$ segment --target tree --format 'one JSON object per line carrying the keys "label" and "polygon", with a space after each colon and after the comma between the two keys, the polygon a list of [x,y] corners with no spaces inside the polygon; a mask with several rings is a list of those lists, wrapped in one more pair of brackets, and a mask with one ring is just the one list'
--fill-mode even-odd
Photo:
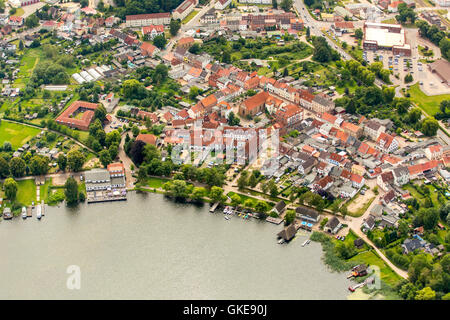
{"label": "tree", "polygon": [[10,171],[13,177],[21,177],[25,175],[26,169],[26,164],[24,160],[18,157],[13,157],[10,162],[9,167],[10,165]]}
{"label": "tree", "polygon": [[0,155],[0,178],[5,178],[9,176],[10,172],[9,165],[7,161],[2,157]]}
{"label": "tree", "polygon": [[240,118],[235,115],[234,112],[231,111],[229,115],[227,120],[229,125],[232,126],[238,126],[240,123]]}
{"label": "tree", "polygon": [[81,170],[84,164],[85,160],[85,158],[83,154],[78,150],[72,150],[68,153],[67,158],[67,165],[69,169],[75,172],[77,172]]}
{"label": "tree", "polygon": [[293,0],[282,0],[280,6],[284,11],[289,12],[291,9],[293,4]]}
{"label": "tree", "polygon": [[160,84],[162,83],[167,79],[168,75],[168,68],[166,65],[162,64],[158,64],[155,69],[153,77],[154,82],[158,83],[156,84]]}
{"label": "tree", "polygon": [[450,107],[450,100],[445,100],[441,101],[440,105],[440,109],[443,114],[446,114],[447,109],[449,109]]}
{"label": "tree", "polygon": [[65,198],[68,205],[77,203],[79,198],[78,189],[78,184],[76,180],[72,177],[70,177],[66,180],[65,185]]}
{"label": "tree", "polygon": [[4,187],[5,196],[12,202],[14,202],[16,198],[17,194],[18,188],[17,182],[12,178],[7,178],[4,182],[3,189]]}
{"label": "tree", "polygon": [[225,191],[221,188],[216,186],[213,186],[210,191],[209,197],[215,202],[224,202],[226,198],[223,193]]}
{"label": "tree", "polygon": [[162,50],[166,45],[167,41],[164,35],[162,34],[163,35],[158,35],[154,37],[153,42],[153,44],[157,47]]}
{"label": "tree", "polygon": [[254,174],[251,174],[249,178],[248,183],[251,188],[253,188],[257,185],[258,181]]}
{"label": "tree", "polygon": [[231,201],[231,205],[235,207],[239,205],[240,203],[241,205],[241,198],[238,194],[234,194],[230,197]]}
{"label": "tree", "polygon": [[426,118],[422,123],[422,133],[428,136],[432,136],[436,135],[438,128],[439,130],[439,125],[436,119],[432,118]]}
{"label": "tree", "polygon": [[270,208],[268,204],[264,201],[260,200],[258,201],[257,201],[254,208],[257,212],[262,213],[266,213]]}
{"label": "tree", "polygon": [[100,161],[105,168],[112,162],[110,154],[108,151],[109,150],[103,150],[99,153],[99,157]]}
{"label": "tree", "polygon": [[363,31],[361,31],[363,30],[359,28],[357,29],[356,29],[354,33],[356,38],[360,40],[362,40],[364,35]]}
{"label": "tree", "polygon": [[199,54],[201,52],[201,48],[199,44],[200,43],[194,43],[189,49],[188,51],[193,54]]}
{"label": "tree", "polygon": [[203,199],[206,195],[206,189],[202,187],[194,187],[194,188],[191,195],[191,199],[196,200],[194,201],[199,201]]}
{"label": "tree", "polygon": [[36,155],[30,160],[29,164],[29,167],[33,175],[43,175],[47,173],[49,169],[49,159],[46,157],[38,155]]}
{"label": "tree", "polygon": [[132,144],[129,154],[130,152],[130,156],[134,163],[139,166],[143,161],[144,159],[144,149],[146,144],[142,141],[141,140],[137,140]]}
{"label": "tree", "polygon": [[278,7],[278,1],[276,0],[272,0],[272,7],[275,9],[279,8]]}
{"label": "tree", "polygon": [[39,19],[34,13],[27,18],[25,20],[25,26],[30,29],[33,28],[37,27],[39,24]]}
{"label": "tree", "polygon": [[436,296],[436,293],[430,287],[426,287],[421,290],[417,291],[417,293],[415,299],[416,300],[434,300]]}
{"label": "tree", "polygon": [[308,26],[306,29],[306,38],[309,39],[311,35],[310,30],[310,29]]}
{"label": "tree", "polygon": [[413,124],[417,123],[420,119],[422,115],[422,113],[420,109],[418,108],[414,108],[408,112],[407,121],[412,124]]}
{"label": "tree", "polygon": [[278,194],[278,188],[276,184],[273,179],[268,182],[268,184],[269,192],[272,197],[276,197]]}
{"label": "tree", "polygon": [[292,223],[295,219],[296,218],[296,214],[294,210],[287,210],[287,211],[284,218],[286,224],[288,225]]}
{"label": "tree", "polygon": [[409,72],[406,76],[405,74],[404,81],[405,83],[409,83],[413,81],[413,78],[411,74]]}
{"label": "tree", "polygon": [[176,36],[178,32],[181,27],[181,22],[179,20],[175,20],[173,18],[170,22],[170,27],[169,25],[170,31],[170,33],[172,36]]}
{"label": "tree", "polygon": [[239,190],[243,190],[248,184],[248,171],[242,171],[242,172],[237,182]]}

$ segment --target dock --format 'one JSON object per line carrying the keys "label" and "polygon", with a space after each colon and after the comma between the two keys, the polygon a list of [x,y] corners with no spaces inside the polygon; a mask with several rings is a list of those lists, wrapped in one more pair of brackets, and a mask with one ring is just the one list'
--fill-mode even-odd
{"label": "dock", "polygon": [[27,217],[32,217],[32,208],[33,207],[29,206],[27,208]]}
{"label": "dock", "polygon": [[218,207],[220,203],[218,202],[217,202],[213,204],[210,209],[209,212],[213,213],[217,208]]}
{"label": "dock", "polygon": [[267,222],[273,223],[277,225],[281,224],[281,223],[283,220],[279,218],[276,218],[268,216],[266,219]]}
{"label": "dock", "polygon": [[45,215],[46,208],[45,203],[43,199],[41,202],[41,210],[42,216],[46,216]]}

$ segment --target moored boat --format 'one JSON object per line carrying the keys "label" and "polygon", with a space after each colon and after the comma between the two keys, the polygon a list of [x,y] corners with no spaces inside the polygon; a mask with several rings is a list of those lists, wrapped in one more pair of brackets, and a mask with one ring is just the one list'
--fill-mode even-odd
{"label": "moored boat", "polygon": [[37,219],[41,219],[42,215],[42,209],[41,205],[38,204],[36,208],[37,208]]}
{"label": "moored boat", "polygon": [[26,219],[27,217],[27,211],[26,207],[22,207],[22,213],[21,214],[23,219]]}

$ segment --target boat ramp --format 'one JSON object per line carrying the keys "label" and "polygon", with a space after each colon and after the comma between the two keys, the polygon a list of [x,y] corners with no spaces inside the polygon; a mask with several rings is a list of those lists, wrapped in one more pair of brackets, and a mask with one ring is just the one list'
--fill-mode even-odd
{"label": "boat ramp", "polygon": [[279,218],[276,218],[268,216],[266,219],[267,222],[273,223],[277,225],[281,224],[281,223],[283,220]]}

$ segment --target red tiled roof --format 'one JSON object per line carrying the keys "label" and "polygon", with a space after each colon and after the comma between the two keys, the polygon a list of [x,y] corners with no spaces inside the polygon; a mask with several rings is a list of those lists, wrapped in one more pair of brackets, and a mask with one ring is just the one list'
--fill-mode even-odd
{"label": "red tiled roof", "polygon": [[156,145],[156,143],[157,137],[155,135],[151,134],[139,134],[136,139],[138,141],[142,141],[147,144]]}
{"label": "red tiled roof", "polygon": [[[97,108],[98,104],[81,101],[74,101],[56,120],[56,122],[72,127],[77,128],[81,130],[88,130],[91,122],[94,116],[94,112]],[[85,113],[78,119],[73,117],[73,113],[83,111]]]}

